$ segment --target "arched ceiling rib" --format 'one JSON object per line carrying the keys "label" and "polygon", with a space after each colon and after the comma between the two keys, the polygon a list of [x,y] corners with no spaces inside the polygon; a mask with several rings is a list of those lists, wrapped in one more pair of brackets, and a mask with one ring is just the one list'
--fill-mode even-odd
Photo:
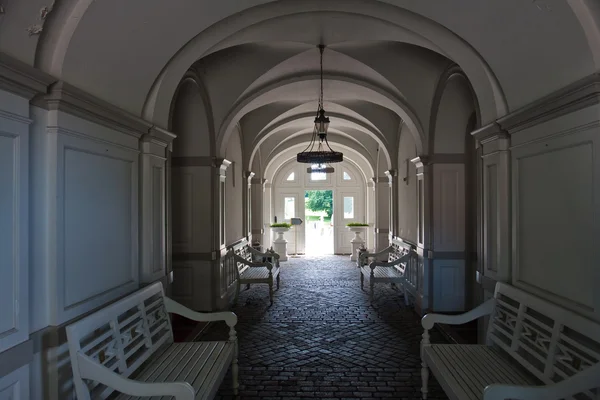
{"label": "arched ceiling rib", "polygon": [[[331,101],[354,99],[361,99],[369,102],[391,111],[402,119],[412,131],[417,134],[416,140],[421,151],[424,140],[424,131],[416,114],[403,99],[396,98],[381,88],[371,87],[367,84],[344,77],[334,77],[328,76],[325,82],[325,90]],[[239,102],[230,112],[221,125],[218,137],[218,141],[222,146],[226,143],[232,128],[241,117],[262,106],[275,102],[279,99],[295,99],[303,102],[315,98],[315,93],[318,93],[319,82],[318,77],[308,76],[288,80],[266,88]]]}
{"label": "arched ceiling rib", "polygon": [[[48,17],[39,10],[47,4],[41,0],[9,1],[0,17],[0,50],[119,107],[163,127],[168,127],[173,96],[184,73],[194,64],[206,85],[221,151],[233,126],[251,114],[244,134],[254,138],[264,128],[259,121],[272,124],[304,118],[300,109],[316,101],[318,60],[314,45],[323,40],[330,48],[326,56],[326,98],[341,107],[333,112],[339,120],[371,121],[370,133],[381,132],[383,138],[394,136],[401,118],[415,138],[420,152],[426,152],[430,109],[437,78],[448,65],[455,62],[464,72],[476,94],[482,125],[600,69],[600,7],[596,0],[505,0],[501,1],[459,0],[453,2],[401,0],[252,0],[221,2],[205,0],[102,0],[63,0],[47,8]],[[41,29],[41,35],[28,35],[29,28]],[[360,129],[344,131],[351,137]]]}
{"label": "arched ceiling rib", "polygon": [[[306,142],[300,142],[272,156],[265,166],[263,175],[265,179],[272,182],[274,177],[278,170],[288,162],[294,159],[297,152],[301,151],[308,143]],[[345,159],[355,164],[361,172],[365,180],[367,180],[374,176],[374,169],[371,163],[361,154],[354,149],[343,144],[337,143],[335,144],[345,153]]]}

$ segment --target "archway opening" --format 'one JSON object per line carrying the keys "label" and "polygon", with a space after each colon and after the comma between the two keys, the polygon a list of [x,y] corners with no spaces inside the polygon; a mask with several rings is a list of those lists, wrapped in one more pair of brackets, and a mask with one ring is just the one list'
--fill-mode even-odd
{"label": "archway opening", "polygon": [[[305,204],[305,227],[306,249],[305,254],[309,256],[334,254],[334,223],[332,218],[334,213],[334,200],[333,190],[306,190],[304,198]],[[319,173],[312,173],[313,176]]]}

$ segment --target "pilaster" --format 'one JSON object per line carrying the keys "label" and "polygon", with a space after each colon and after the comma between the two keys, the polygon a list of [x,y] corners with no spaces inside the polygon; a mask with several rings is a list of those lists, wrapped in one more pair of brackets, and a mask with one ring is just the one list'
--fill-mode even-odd
{"label": "pilaster", "polygon": [[244,177],[247,181],[247,189],[244,193],[243,206],[244,204],[244,230],[247,234],[248,240],[251,240],[252,234],[252,180],[256,173],[249,171],[244,171]]}
{"label": "pilaster", "polygon": [[478,274],[477,281],[488,292],[492,292],[496,281],[510,282],[511,276],[511,212],[510,208],[511,200],[510,177],[510,135],[497,124],[492,124],[473,133],[481,155],[481,163],[482,179],[477,183],[483,186],[477,189],[482,195],[482,224],[481,228],[483,244],[482,273]]}
{"label": "pilaster", "polygon": [[150,283],[165,277],[167,273],[166,266],[166,224],[167,220],[166,177],[166,166],[168,147],[176,136],[170,132],[154,127],[140,139],[140,177],[141,185],[140,208],[141,212],[140,227],[140,277],[141,283]]}
{"label": "pilaster", "polygon": [[421,156],[410,160],[416,166],[417,184],[417,243],[418,265],[418,282],[416,303],[415,308],[418,313],[423,314],[431,307],[430,302],[430,295],[432,284],[431,262],[430,239],[431,215],[431,200],[432,196],[431,173],[432,168],[428,156]]}
{"label": "pilaster", "polygon": [[391,236],[397,236],[399,231],[398,226],[398,170],[389,170],[384,172],[388,179],[389,191],[389,227]]}

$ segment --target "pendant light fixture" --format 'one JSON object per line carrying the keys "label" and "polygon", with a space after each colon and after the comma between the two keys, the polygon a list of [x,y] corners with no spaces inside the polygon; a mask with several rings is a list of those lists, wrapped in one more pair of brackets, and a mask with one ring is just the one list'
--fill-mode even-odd
{"label": "pendant light fixture", "polygon": [[312,137],[308,146],[301,152],[297,154],[297,161],[301,163],[315,164],[322,166],[325,164],[343,162],[343,153],[334,151],[330,146],[327,139],[327,134],[330,121],[325,114],[324,106],[323,83],[323,55],[325,46],[321,44],[318,47],[320,51],[320,93],[317,114],[314,123],[314,127]]}

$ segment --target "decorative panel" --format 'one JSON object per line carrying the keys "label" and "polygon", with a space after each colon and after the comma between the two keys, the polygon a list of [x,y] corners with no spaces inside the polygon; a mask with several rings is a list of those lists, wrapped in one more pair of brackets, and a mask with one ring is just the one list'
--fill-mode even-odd
{"label": "decorative panel", "polygon": [[130,229],[132,216],[131,201],[131,162],[124,160],[67,148],[64,155],[64,210],[64,229],[65,307],[67,308],[134,280],[131,269],[131,250],[133,246]]}
{"label": "decorative panel", "polygon": [[29,366],[25,365],[19,369],[3,377],[0,377],[0,400],[27,400],[30,398],[29,383]]}
{"label": "decorative panel", "polygon": [[434,238],[434,247],[435,251],[464,251],[465,230],[464,195],[464,165],[460,164],[436,164],[434,167],[434,186],[433,190],[434,214],[434,220],[432,226]]}
{"label": "decorative panel", "polygon": [[598,152],[596,141],[598,131],[584,131],[520,147],[513,151],[513,200],[514,218],[513,239],[516,249],[514,256],[515,269],[512,283],[582,313],[598,316],[598,259],[598,178],[594,178],[594,171],[598,169],[598,162],[593,155]]}
{"label": "decorative panel", "polygon": [[[0,338],[15,333],[18,329],[18,313],[17,309],[19,290],[17,286],[19,279],[18,239],[19,228],[18,224],[19,220],[18,212],[19,202],[19,188],[17,164],[18,156],[18,138],[4,133],[0,133],[0,186],[2,190],[0,197],[0,271],[2,275],[0,282],[0,303],[7,312],[0,313]],[[4,345],[0,347],[0,352],[9,346]]]}
{"label": "decorative panel", "polygon": [[191,299],[193,294],[193,264],[188,262],[182,263],[174,263],[173,268],[173,280],[172,289],[174,297],[180,298],[187,298]]}
{"label": "decorative panel", "polygon": [[0,352],[26,340],[28,336],[29,326],[28,303],[29,299],[28,280],[28,242],[28,212],[28,188],[29,184],[28,175],[28,127],[29,121],[22,117],[5,112],[0,115],[0,277],[0,306],[2,310],[0,314]]}
{"label": "decorative panel", "polygon": [[486,269],[492,272],[497,272],[497,241],[498,237],[497,233],[498,223],[498,210],[497,206],[498,198],[498,193],[497,182],[498,176],[497,165],[493,164],[485,166],[484,187],[484,203],[485,225],[484,233],[485,237],[485,265]]}
{"label": "decorative panel", "polygon": [[433,275],[433,310],[439,312],[454,312],[463,311],[465,306],[465,277],[464,270],[465,265],[464,260],[434,260]]}
{"label": "decorative panel", "polygon": [[164,179],[164,169],[160,167],[152,167],[152,247],[152,271],[156,273],[162,273],[165,265],[165,243],[164,241],[165,213],[164,192],[165,194]]}
{"label": "decorative panel", "polygon": [[57,280],[56,289],[58,303],[55,323],[60,324],[137,288],[139,280],[138,179],[138,152],[74,136],[61,130],[58,135],[57,196],[56,274],[50,275]]}

